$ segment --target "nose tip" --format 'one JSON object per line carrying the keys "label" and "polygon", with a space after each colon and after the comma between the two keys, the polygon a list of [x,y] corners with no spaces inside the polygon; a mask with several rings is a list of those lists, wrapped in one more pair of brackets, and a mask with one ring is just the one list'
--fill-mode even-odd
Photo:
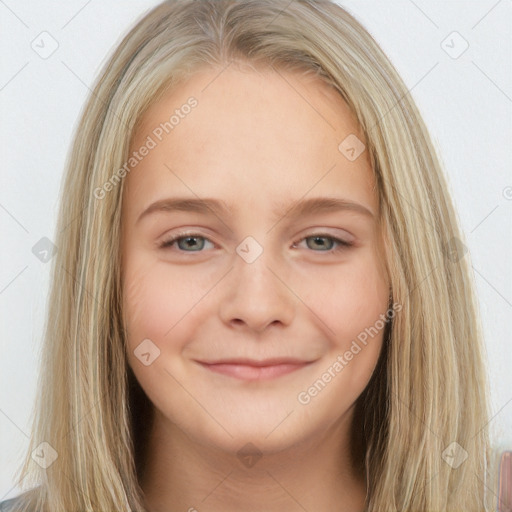
{"label": "nose tip", "polygon": [[[220,315],[223,321],[234,328],[241,328],[245,325],[255,332],[261,333],[271,325],[281,324],[286,325],[290,323],[294,314],[293,297],[276,273],[272,266],[277,264],[269,259],[269,254],[253,237],[246,237],[245,243],[239,244],[238,248],[246,249],[236,260],[230,279],[225,284],[225,291],[220,304]],[[255,241],[258,245],[254,245]]]}

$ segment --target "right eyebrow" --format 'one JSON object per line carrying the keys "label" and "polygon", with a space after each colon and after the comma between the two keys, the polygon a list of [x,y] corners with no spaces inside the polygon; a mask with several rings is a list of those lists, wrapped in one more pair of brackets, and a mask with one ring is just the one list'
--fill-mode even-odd
{"label": "right eyebrow", "polygon": [[143,218],[154,212],[167,212],[178,211],[193,212],[203,214],[213,213],[218,216],[223,216],[232,215],[232,212],[228,205],[223,201],[208,198],[202,199],[188,198],[182,197],[184,198],[168,198],[157,201],[153,203],[140,214],[136,222],[138,223]]}

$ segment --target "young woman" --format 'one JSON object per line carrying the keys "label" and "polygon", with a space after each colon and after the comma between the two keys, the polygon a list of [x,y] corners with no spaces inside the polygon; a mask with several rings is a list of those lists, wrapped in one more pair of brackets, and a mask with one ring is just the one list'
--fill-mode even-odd
{"label": "young woman", "polygon": [[30,448],[17,480],[27,489],[23,495],[4,504],[4,510],[61,512],[96,511],[176,512],[181,511],[466,511],[492,510],[494,484],[487,425],[489,420],[487,384],[475,297],[461,234],[438,159],[424,124],[401,78],[368,32],[341,7],[329,1],[224,0],[166,1],[147,14],[125,37],[105,67],[84,110],[69,159],[61,205],[41,381]]}

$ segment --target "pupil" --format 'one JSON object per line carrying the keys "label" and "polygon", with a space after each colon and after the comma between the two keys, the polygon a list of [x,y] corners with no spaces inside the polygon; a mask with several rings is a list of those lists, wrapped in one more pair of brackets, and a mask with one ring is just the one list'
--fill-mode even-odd
{"label": "pupil", "polygon": [[197,245],[197,241],[198,237],[186,237],[182,239],[181,242],[185,244],[185,248],[194,248],[195,245]]}
{"label": "pupil", "polygon": [[324,248],[326,248],[325,237],[313,237],[314,243],[319,245],[320,246]]}

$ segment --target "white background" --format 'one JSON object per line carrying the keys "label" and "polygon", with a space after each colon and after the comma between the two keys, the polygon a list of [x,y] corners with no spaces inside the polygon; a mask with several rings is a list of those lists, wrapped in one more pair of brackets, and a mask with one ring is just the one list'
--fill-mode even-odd
{"label": "white background", "polygon": [[[36,259],[31,248],[43,237],[54,239],[58,195],[66,156],[79,113],[101,64],[133,23],[158,2],[146,0],[49,2],[0,0],[0,40],[2,45],[0,74],[1,130],[1,164],[0,215],[2,248],[0,266],[1,359],[0,367],[0,500],[17,495],[12,477],[28,444],[29,418],[33,400],[49,282],[49,264]],[[480,302],[488,354],[494,417],[491,422],[495,450],[512,449],[512,262],[512,181],[511,118],[512,103],[511,0],[448,1],[406,0],[354,0],[340,2],[366,26],[394,63],[416,101],[440,151],[471,256]],[[56,51],[46,59],[41,58],[30,46],[40,44],[41,32],[46,31],[59,43]],[[460,51],[463,41],[448,35],[457,30],[470,47],[456,60],[447,54],[441,44],[453,46],[452,52]]]}

